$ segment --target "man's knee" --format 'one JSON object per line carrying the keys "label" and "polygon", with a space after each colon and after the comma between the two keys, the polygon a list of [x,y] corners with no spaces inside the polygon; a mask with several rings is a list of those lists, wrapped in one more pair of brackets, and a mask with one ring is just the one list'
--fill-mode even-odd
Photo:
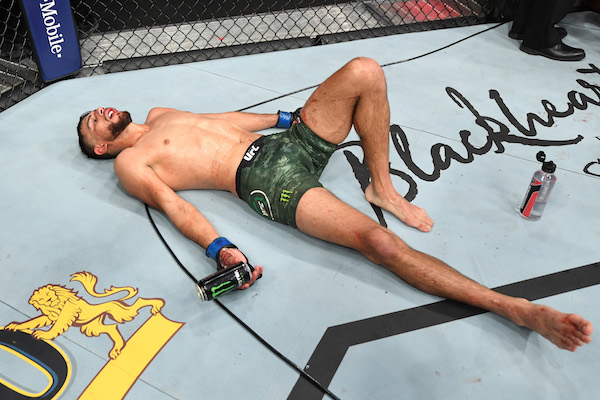
{"label": "man's knee", "polygon": [[385,81],[385,76],[383,71],[379,64],[373,59],[365,57],[358,57],[351,60],[346,66],[349,71],[354,75],[354,79],[359,82]]}
{"label": "man's knee", "polygon": [[361,236],[362,253],[372,261],[378,264],[383,265],[398,257],[403,251],[408,250],[408,246],[398,237],[388,229],[381,226],[377,226],[364,231]]}

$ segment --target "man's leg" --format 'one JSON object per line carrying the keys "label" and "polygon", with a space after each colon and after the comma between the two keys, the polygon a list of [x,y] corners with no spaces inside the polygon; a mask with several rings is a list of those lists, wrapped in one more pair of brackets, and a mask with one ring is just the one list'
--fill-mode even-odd
{"label": "man's leg", "polygon": [[534,0],[531,8],[523,42],[524,46],[535,49],[545,49],[556,45],[560,43],[562,38],[560,33],[554,25],[561,21],[571,9],[573,5],[573,0]]}
{"label": "man's leg", "polygon": [[385,76],[382,69],[373,59],[357,58],[348,63],[330,77],[316,89],[302,109],[301,118],[310,129],[329,143],[339,144],[345,140],[353,124],[361,140],[366,162],[371,175],[371,182],[365,192],[366,200],[392,213],[407,225],[426,232],[431,230],[433,223],[424,210],[408,202],[394,189],[389,172],[389,137],[390,115]]}
{"label": "man's leg", "polygon": [[530,14],[532,4],[532,0],[520,0],[518,4],[512,26],[510,32],[509,36],[511,34],[516,36],[522,40],[522,36],[523,37],[530,21]]}
{"label": "man's leg", "polygon": [[341,201],[324,188],[312,188],[300,200],[296,214],[297,228],[309,235],[336,244],[355,249],[375,263],[382,265],[413,286],[430,294],[458,301],[490,311],[507,318],[518,325],[527,327],[537,332],[561,348],[573,351],[579,346],[591,342],[592,324],[575,314],[566,314],[545,306],[532,303],[524,299],[511,297],[492,291],[464,276],[438,259],[412,249],[391,231],[381,226],[370,218]]}

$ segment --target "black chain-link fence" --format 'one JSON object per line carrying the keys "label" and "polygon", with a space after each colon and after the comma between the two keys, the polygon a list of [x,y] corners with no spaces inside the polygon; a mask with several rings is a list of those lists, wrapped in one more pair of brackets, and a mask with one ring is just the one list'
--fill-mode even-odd
{"label": "black chain-link fence", "polygon": [[[269,2],[262,0],[71,0],[71,6],[77,27],[83,68],[73,76],[78,77],[257,53],[324,44],[394,34],[460,26],[482,23],[495,13],[494,0],[391,0],[349,1],[321,0],[275,0]],[[45,86],[41,78],[19,0],[3,0],[0,4],[0,112]]]}

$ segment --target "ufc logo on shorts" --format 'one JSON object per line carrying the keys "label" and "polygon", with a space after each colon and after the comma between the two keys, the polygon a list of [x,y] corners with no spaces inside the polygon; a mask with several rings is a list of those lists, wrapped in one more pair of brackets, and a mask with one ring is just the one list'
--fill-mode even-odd
{"label": "ufc logo on shorts", "polygon": [[247,151],[244,157],[244,160],[249,161],[251,161],[255,155],[256,153],[260,148],[260,146],[258,146],[252,145]]}

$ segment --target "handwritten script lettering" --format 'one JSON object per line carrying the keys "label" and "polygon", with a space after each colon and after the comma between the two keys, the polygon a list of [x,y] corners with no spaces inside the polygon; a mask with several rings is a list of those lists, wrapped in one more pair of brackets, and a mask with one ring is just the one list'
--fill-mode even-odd
{"label": "handwritten script lettering", "polygon": [[[475,125],[482,129],[486,139],[484,144],[475,145],[470,139],[474,136],[472,131],[464,129],[459,132],[461,150],[456,150],[448,144],[437,143],[432,146],[430,151],[433,168],[429,167],[428,172],[416,163],[411,154],[410,143],[406,134],[399,125],[394,124],[390,125],[390,134],[394,149],[410,173],[405,172],[390,164],[390,173],[404,181],[408,188],[403,196],[409,201],[414,200],[418,192],[417,178],[424,181],[433,182],[441,176],[441,172],[449,168],[453,161],[463,164],[472,163],[475,155],[482,156],[494,149],[494,153],[504,153],[506,143],[520,144],[527,146],[564,146],[575,145],[584,139],[580,134],[570,139],[560,140],[545,140],[536,138],[539,127],[548,128],[553,126],[556,119],[570,117],[577,110],[585,110],[592,106],[600,106],[600,86],[581,79],[575,80],[582,90],[572,90],[567,93],[567,102],[561,109],[547,100],[542,100],[543,116],[529,112],[521,122],[509,108],[497,90],[489,89],[489,96],[496,104],[504,117],[509,121],[510,126],[493,117],[481,115],[469,100],[456,89],[447,86],[446,93],[459,108],[468,110],[474,118]],[[369,182],[370,176],[363,156],[362,161],[349,150],[343,152],[352,169],[357,180],[364,192]],[[577,72],[583,74],[600,75],[600,69],[593,64],[589,64],[589,68],[578,69]],[[345,149],[355,146],[360,146],[360,141],[349,141],[339,145],[337,149]],[[387,226],[382,211],[378,207],[372,206],[381,224]],[[591,167],[598,163],[594,161],[584,166],[584,172],[595,176],[599,175],[590,171]]]}

